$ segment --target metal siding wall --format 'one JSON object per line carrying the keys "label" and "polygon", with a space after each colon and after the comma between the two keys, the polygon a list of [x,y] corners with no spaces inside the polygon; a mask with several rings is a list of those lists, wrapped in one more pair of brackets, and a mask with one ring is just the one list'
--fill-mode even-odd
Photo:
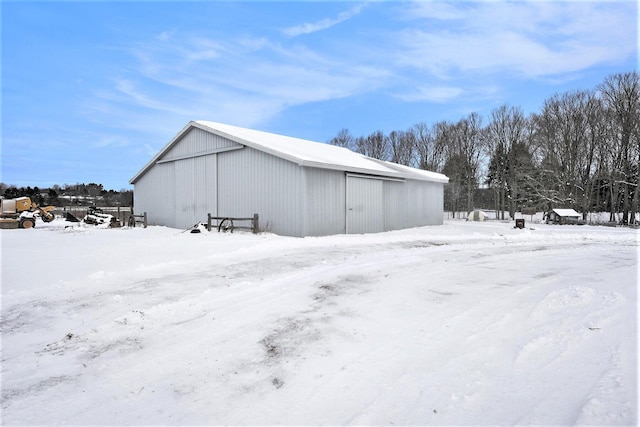
{"label": "metal siding wall", "polygon": [[185,229],[197,223],[206,222],[208,213],[212,213],[215,217],[216,209],[216,154],[203,156],[175,161],[170,163],[175,165],[175,227]]}
{"label": "metal siding wall", "polygon": [[305,236],[321,236],[346,233],[345,205],[346,177],[344,172],[312,168],[304,168],[306,191],[305,220]]}
{"label": "metal siding wall", "polygon": [[443,213],[444,205],[443,200],[444,184],[429,182],[426,184],[427,204],[426,208],[427,225],[443,225]]}
{"label": "metal siding wall", "polygon": [[167,161],[176,158],[200,154],[220,148],[239,146],[239,144],[216,135],[194,128],[187,133],[162,159],[163,163],[155,164],[135,185],[134,197],[136,213],[148,212],[149,223],[178,228],[186,228],[198,222],[205,221],[209,212],[215,215],[217,195],[216,174],[216,154],[201,155],[197,157]]}
{"label": "metal siding wall", "polygon": [[[279,234],[294,236],[372,232],[443,223],[443,184],[410,180],[404,183],[344,176],[344,172],[301,167],[291,162],[246,147],[239,150],[156,164],[135,183],[134,204],[136,213],[147,212],[149,223],[184,229],[197,222],[206,220],[206,213],[229,216],[250,216],[258,212],[262,228]],[[201,154],[214,149],[238,146],[237,143],[194,127],[161,160]],[[350,206],[360,205],[359,219],[351,211],[347,211],[347,194],[350,199]],[[351,212],[351,224],[347,227],[348,213]]]}
{"label": "metal siding wall", "polygon": [[406,183],[409,202],[408,207],[407,227],[414,227],[426,225],[425,223],[424,206],[424,198],[421,189],[421,182],[417,181],[407,181]]}
{"label": "metal siding wall", "polygon": [[408,188],[406,182],[384,181],[383,185],[384,189],[384,230],[387,231],[405,228],[408,226],[409,222],[410,201],[408,195]]}
{"label": "metal siding wall", "polygon": [[174,162],[175,166],[175,227],[182,229],[189,227],[195,223],[194,212],[194,191],[193,186],[194,176],[194,159],[190,158]]}
{"label": "metal siding wall", "polygon": [[404,182],[384,181],[384,193],[385,231],[430,225],[439,225],[443,223],[442,217],[443,211],[443,185],[439,183],[410,180]]}
{"label": "metal siding wall", "polygon": [[256,213],[260,215],[260,229],[278,234],[299,237],[304,236],[304,175],[301,167],[293,163],[247,147],[243,149],[218,154],[218,216],[249,217]]}
{"label": "metal siding wall", "polygon": [[202,130],[197,128],[193,128],[173,147],[163,156],[163,160],[169,160],[174,158],[178,158],[186,156],[190,156],[216,149],[236,146],[240,145],[223,137]]}
{"label": "metal siding wall", "polygon": [[148,218],[148,222],[153,225],[165,225],[171,227],[175,227],[175,214],[174,209],[175,187],[175,176],[173,163],[156,165],[147,172],[134,186],[134,208],[137,215],[147,211]]}
{"label": "metal siding wall", "polygon": [[175,210],[174,211],[176,186],[175,179],[175,165],[172,163],[164,165],[155,165],[159,168],[161,176],[161,184],[157,190],[157,196],[155,200],[156,205],[155,208],[162,213],[163,224],[170,227],[175,227],[176,223]]}
{"label": "metal siding wall", "polygon": [[346,221],[346,232],[350,234],[371,233],[384,231],[383,185],[383,181],[378,179],[372,179],[347,176],[346,181],[346,198],[347,202]]}
{"label": "metal siding wall", "polygon": [[431,182],[419,181],[407,181],[410,203],[409,218],[407,227],[411,227],[431,225],[441,225],[443,222],[442,213],[443,215],[443,184]]}
{"label": "metal siding wall", "polygon": [[207,220],[207,214],[210,213],[214,216],[217,216],[217,154],[194,158],[195,175],[194,176],[195,181],[194,184],[195,216],[196,222],[203,222]]}

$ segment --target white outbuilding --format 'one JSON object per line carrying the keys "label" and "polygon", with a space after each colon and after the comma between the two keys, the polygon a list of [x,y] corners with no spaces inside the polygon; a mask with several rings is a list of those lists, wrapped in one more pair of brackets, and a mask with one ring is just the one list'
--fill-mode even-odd
{"label": "white outbuilding", "polygon": [[488,217],[487,213],[481,210],[476,209],[468,213],[467,221],[484,221],[489,218]]}
{"label": "white outbuilding", "polygon": [[191,121],[129,181],[134,185],[134,206],[137,213],[147,212],[148,223],[183,229],[207,220],[208,214],[214,217],[250,217],[258,213],[261,230],[283,235],[301,237],[353,233],[372,233],[421,226],[443,224],[443,187],[449,181],[445,175],[373,159],[337,146],[207,121]]}
{"label": "white outbuilding", "polygon": [[579,224],[581,221],[582,215],[573,209],[552,209],[544,215],[545,220],[546,218],[546,223],[563,224]]}

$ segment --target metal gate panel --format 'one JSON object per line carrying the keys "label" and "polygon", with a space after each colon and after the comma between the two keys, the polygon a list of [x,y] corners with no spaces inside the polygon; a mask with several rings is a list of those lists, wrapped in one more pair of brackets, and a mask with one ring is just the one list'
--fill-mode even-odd
{"label": "metal gate panel", "polygon": [[346,187],[346,233],[351,234],[372,233],[384,231],[383,189],[383,181],[379,179],[367,178],[351,176],[347,176]]}

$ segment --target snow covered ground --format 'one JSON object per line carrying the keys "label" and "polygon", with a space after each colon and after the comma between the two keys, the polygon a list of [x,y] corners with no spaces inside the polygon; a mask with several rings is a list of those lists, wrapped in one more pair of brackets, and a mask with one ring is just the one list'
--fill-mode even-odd
{"label": "snow covered ground", "polygon": [[637,361],[638,313],[638,230],[606,227],[536,225],[519,231],[509,222],[470,223],[450,220],[444,225],[377,234],[296,239],[271,235],[192,233],[161,227],[113,229],[73,226],[58,220],[31,230],[1,230],[2,260],[1,377],[3,425],[161,425],[263,424],[472,425],[630,425],[638,423]]}

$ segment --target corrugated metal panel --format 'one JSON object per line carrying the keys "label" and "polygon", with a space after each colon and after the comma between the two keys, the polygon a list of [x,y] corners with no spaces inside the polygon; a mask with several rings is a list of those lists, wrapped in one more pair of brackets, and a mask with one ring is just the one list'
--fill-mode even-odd
{"label": "corrugated metal panel", "polygon": [[443,222],[442,214],[443,208],[443,185],[439,183],[416,181],[408,181],[407,184],[409,205],[408,206],[408,219],[406,227],[412,227],[430,225],[441,225]]}
{"label": "corrugated metal panel", "polygon": [[207,219],[207,213],[215,214],[217,210],[216,154],[203,154],[214,150],[241,146],[237,143],[194,127],[173,147],[144,175],[136,182],[134,194],[135,200],[134,206],[137,212],[147,211],[150,223],[179,228],[185,228]]}
{"label": "corrugated metal panel", "polygon": [[175,220],[176,218],[175,227],[185,229],[197,222],[195,219],[194,198],[194,190],[193,186],[194,178],[194,159],[187,159],[174,162],[175,166]]}
{"label": "corrugated metal panel", "polygon": [[426,218],[425,207],[428,202],[425,198],[424,187],[420,182],[414,181],[407,181],[407,187],[408,199],[410,202],[408,206],[408,210],[407,223],[405,227],[413,227],[426,225]]}
{"label": "corrugated metal panel", "polygon": [[175,212],[174,208],[175,200],[175,171],[173,163],[156,165],[146,174],[135,184],[134,199],[134,206],[136,214],[141,214],[147,211],[148,218],[148,222],[153,225],[165,225],[171,227],[175,227]]}
{"label": "corrugated metal panel", "polygon": [[443,225],[443,199],[444,185],[437,183],[429,182],[427,183],[421,183],[425,188],[425,199],[428,201],[425,207],[426,225]]}
{"label": "corrugated metal panel", "polygon": [[304,206],[304,179],[302,167],[288,161],[247,147],[241,150],[227,152],[218,154],[218,216],[243,217],[250,217],[255,213],[259,213],[261,229],[279,234],[293,236],[304,236],[303,210]]}
{"label": "corrugated metal panel", "polygon": [[384,230],[387,231],[405,228],[412,225],[409,220],[410,211],[412,208],[408,193],[408,186],[406,182],[383,181],[384,193]]}
{"label": "corrugated metal panel", "polygon": [[182,158],[208,152],[215,149],[221,149],[239,146],[237,143],[222,137],[197,128],[193,128],[161,158],[163,161]]}
{"label": "corrugated metal panel", "polygon": [[137,213],[147,212],[149,223],[184,229],[197,223],[206,221],[208,213],[216,214],[216,155],[210,155],[166,163],[157,164],[146,173],[135,185],[134,198],[134,205]]}
{"label": "corrugated metal panel", "polygon": [[194,205],[196,222],[201,221],[206,221],[208,212],[217,217],[217,155],[210,155],[206,156],[194,158],[194,165],[195,169],[194,180]]}
{"label": "corrugated metal panel", "polygon": [[345,233],[346,226],[345,209],[346,198],[345,194],[346,188],[346,178],[344,172],[312,168],[304,168],[306,189],[305,222],[305,235],[312,236],[339,234]]}
{"label": "corrugated metal panel", "polygon": [[215,216],[217,208],[216,203],[216,154],[181,160],[174,162],[175,166],[175,227],[185,229],[198,223],[206,221],[208,212]]}
{"label": "corrugated metal panel", "polygon": [[346,232],[351,234],[370,233],[380,232],[384,230],[383,189],[383,181],[378,179],[370,179],[351,176],[347,176],[346,183]]}

